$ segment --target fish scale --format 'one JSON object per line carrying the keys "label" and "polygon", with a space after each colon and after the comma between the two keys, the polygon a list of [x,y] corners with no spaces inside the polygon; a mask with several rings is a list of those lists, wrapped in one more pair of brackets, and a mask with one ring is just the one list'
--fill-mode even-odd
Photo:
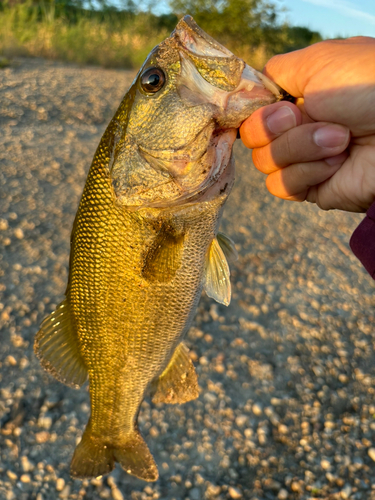
{"label": "fish scale", "polygon": [[[163,284],[151,284],[139,277],[143,259],[131,251],[130,244],[137,248],[155,237],[154,220],[150,222],[137,213],[126,211],[116,206],[106,167],[100,160],[93,162],[77,216],[78,221],[72,245],[71,265],[73,278],[67,293],[78,326],[77,333],[80,344],[85,347],[82,354],[90,375],[90,390],[93,430],[103,436],[114,427],[112,420],[123,425],[125,434],[133,431],[134,421],[145,392],[151,380],[162,372],[184,332],[184,328],[199,296],[203,270],[195,264],[204,258],[205,249],[214,236],[219,215],[217,209],[221,202],[216,199],[210,211],[201,209],[191,217],[191,228],[185,238],[183,263],[173,283]],[[123,382],[114,387],[103,379],[114,379],[108,374],[112,371],[122,373]],[[108,408],[113,412],[112,398],[124,402],[118,404],[117,416],[108,413]],[[97,239],[97,231],[106,226],[105,239]],[[155,217],[164,218],[164,211],[155,210]],[[116,283],[112,282],[113,270],[116,266]],[[91,249],[91,258],[87,260],[85,252]],[[204,240],[208,243],[202,246],[195,244]],[[91,352],[95,352],[95,359],[93,363]],[[127,316],[131,318],[130,322],[125,321]],[[186,303],[186,296],[192,299]],[[110,352],[109,358],[104,351]],[[117,258],[121,251],[121,260]],[[166,318],[161,322],[159,317]]]}
{"label": "fish scale", "polygon": [[138,429],[137,418],[143,398],[150,394],[155,402],[184,403],[199,396],[197,377],[183,339],[192,321],[203,287],[208,295],[223,304],[229,305],[231,293],[227,260],[236,256],[233,241],[217,232],[223,208],[234,181],[234,165],[232,147],[239,126],[254,110],[281,98],[276,86],[236,57],[202,31],[187,15],[171,35],[150,53],[102,138],[91,165],[72,231],[69,279],[65,298],[53,313],[44,320],[36,337],[34,349],[44,368],[63,383],[79,389],[88,377],[92,412],[81,440],[74,453],[71,465],[71,476],[81,478],[96,477],[111,471],[116,461],[129,473],[147,481],[157,480],[158,474],[156,464]]}

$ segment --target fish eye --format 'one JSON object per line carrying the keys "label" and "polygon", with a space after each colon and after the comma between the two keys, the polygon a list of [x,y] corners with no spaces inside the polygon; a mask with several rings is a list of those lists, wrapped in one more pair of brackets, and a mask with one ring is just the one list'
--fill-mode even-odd
{"label": "fish eye", "polygon": [[166,80],[164,72],[159,68],[152,67],[146,70],[142,75],[140,81],[141,86],[142,90],[148,94],[153,94],[159,91],[163,86]]}

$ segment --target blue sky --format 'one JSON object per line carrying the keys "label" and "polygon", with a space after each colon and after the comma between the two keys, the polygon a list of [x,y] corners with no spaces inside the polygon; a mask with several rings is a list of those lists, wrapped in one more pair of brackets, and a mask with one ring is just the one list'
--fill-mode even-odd
{"label": "blue sky", "polygon": [[288,11],[284,14],[290,24],[306,26],[313,30],[319,31],[325,37],[334,37],[338,35],[346,37],[359,35],[363,35],[375,37],[375,0],[273,0],[279,6],[285,7]]}
{"label": "blue sky", "polygon": [[[282,19],[287,19],[291,25],[297,25],[309,27],[311,30],[318,31],[325,37],[330,38],[341,36],[345,37],[363,35],[375,37],[375,0],[271,0],[281,8],[286,8],[287,12],[282,15]],[[168,2],[165,0],[160,0],[155,4],[159,7],[154,11],[164,12],[168,10]]]}

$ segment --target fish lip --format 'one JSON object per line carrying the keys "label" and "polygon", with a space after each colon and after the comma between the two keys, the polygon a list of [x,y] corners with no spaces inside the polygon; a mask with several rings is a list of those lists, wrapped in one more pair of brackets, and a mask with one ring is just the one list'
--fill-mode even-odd
{"label": "fish lip", "polygon": [[253,73],[254,76],[258,78],[258,82],[260,83],[275,96],[278,100],[281,99],[282,95],[282,91],[281,87],[274,82],[265,75],[246,64],[246,65],[243,71],[242,78],[246,79],[246,74],[244,77],[244,73],[247,72]]}
{"label": "fish lip", "polygon": [[[208,48],[213,48],[215,53],[216,57],[233,57],[233,53],[226,48],[218,42],[198,26],[193,17],[189,15],[185,15],[179,22],[176,27],[172,33],[177,35],[183,48],[195,54],[203,55],[193,50],[189,49],[189,40],[193,39],[193,44],[198,45],[196,41],[192,36],[192,33],[197,36],[205,42],[208,46]],[[206,58],[210,54],[205,54]],[[189,28],[187,30],[185,25]]]}

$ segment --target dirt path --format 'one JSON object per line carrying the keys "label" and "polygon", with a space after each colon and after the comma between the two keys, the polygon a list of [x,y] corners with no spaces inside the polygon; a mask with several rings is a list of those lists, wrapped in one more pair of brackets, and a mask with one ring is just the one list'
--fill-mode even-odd
{"label": "dirt path", "polygon": [[237,180],[225,212],[222,229],[238,243],[240,259],[232,268],[233,299],[228,309],[203,296],[188,342],[195,360],[202,390],[199,400],[180,406],[143,404],[139,419],[142,432],[160,468],[160,480],[152,485],[132,478],[118,467],[109,477],[88,482],[69,479],[68,470],[73,450],[88,418],[89,402],[87,390],[75,391],[59,384],[43,372],[32,352],[33,337],[42,319],[60,302],[66,286],[70,231],[89,165],[102,132],[134,76],[128,72],[71,66],[39,60],[20,60],[16,66],[0,71],[0,339],[0,500],[103,499],[161,500],[239,499],[375,499],[375,371],[374,284],[348,249],[349,235],[363,216],[334,212],[324,213],[310,205],[283,202],[268,195],[262,177],[251,165],[251,154],[237,143]]}

